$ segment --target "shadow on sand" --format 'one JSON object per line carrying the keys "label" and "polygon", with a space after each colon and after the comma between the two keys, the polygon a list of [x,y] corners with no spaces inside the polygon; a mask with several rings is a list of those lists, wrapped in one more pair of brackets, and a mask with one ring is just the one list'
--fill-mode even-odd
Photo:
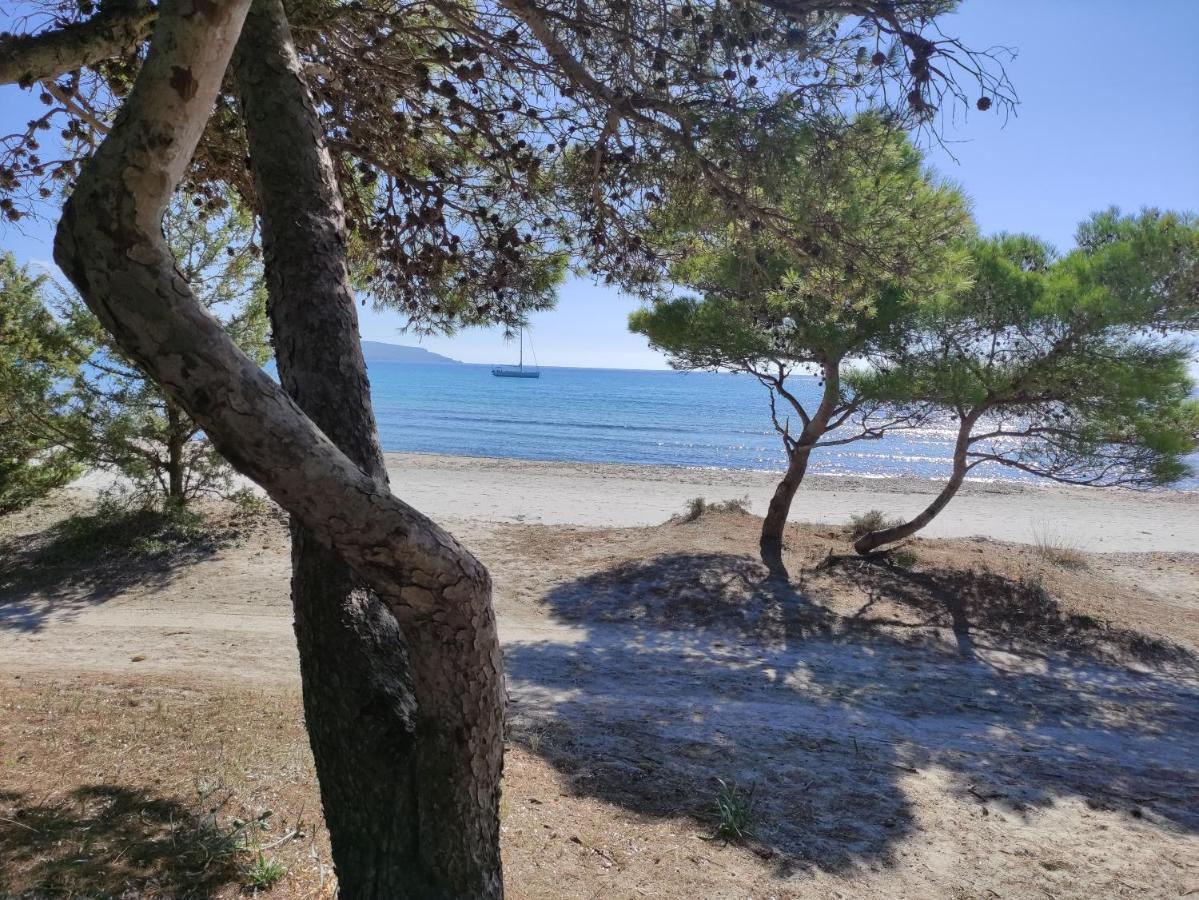
{"label": "shadow on sand", "polygon": [[507,646],[513,739],[560,768],[576,791],[651,817],[689,817],[710,833],[718,777],[753,790],[758,825],[754,849],[786,872],[810,866],[832,871],[892,860],[898,843],[919,829],[914,794],[932,784],[967,803],[988,804],[1020,819],[1068,798],[1165,829],[1199,832],[1199,773],[1193,750],[1199,742],[1199,684],[1176,666],[1132,666],[1098,658],[1121,646],[1135,653],[1139,644],[1113,638],[1102,626],[1067,617],[1044,592],[1003,580],[970,582],[964,573],[907,573],[875,567],[850,572],[871,603],[883,593],[909,610],[901,626],[836,614],[806,594],[802,584],[783,583],[752,558],[722,554],[668,554],[655,559],[629,563],[558,586],[543,598],[555,618],[578,626],[578,642],[526,642]]}
{"label": "shadow on sand", "polygon": [[10,539],[0,546],[0,629],[36,633],[52,621],[68,621],[87,608],[104,603],[132,587],[152,591],[168,585],[185,568],[213,555],[234,536],[231,528],[206,529],[189,519],[183,520],[156,511],[136,509],[115,514],[108,512],[73,516],[38,534]]}
{"label": "shadow on sand", "polygon": [[7,792],[0,795],[0,896],[18,896],[18,891],[33,886],[34,894],[20,893],[24,896],[209,898],[238,878],[236,855],[240,846],[238,833],[218,827],[212,817],[200,818],[180,804],[127,786],[93,785],[80,787],[51,805]]}

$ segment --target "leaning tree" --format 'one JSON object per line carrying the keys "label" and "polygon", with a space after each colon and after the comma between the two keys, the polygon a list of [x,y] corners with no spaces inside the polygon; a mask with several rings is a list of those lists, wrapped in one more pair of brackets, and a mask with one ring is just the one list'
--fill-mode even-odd
{"label": "leaning tree", "polygon": [[[872,114],[837,129],[756,119],[754,128],[737,115],[722,121],[720,129],[738,161],[731,169],[744,202],[738,210],[689,188],[686,170],[667,182],[667,197],[646,240],[670,261],[670,282],[701,295],[660,300],[630,316],[630,329],[646,335],[676,368],[742,371],[769,388],[773,423],[785,446],[787,468],[771,499],[761,532],[762,559],[781,574],[783,533],[790,509],[814,451],[879,437],[920,417],[916,408],[894,412],[843,376],[846,366],[875,367],[902,353],[915,334],[922,307],[962,288],[965,274],[964,240],[974,229],[963,195],[924,169],[921,155],[903,132]],[[819,371],[819,396],[808,400],[792,375],[806,366]],[[753,210],[766,208],[794,223],[783,232],[766,228]]]}
{"label": "leaning tree", "polygon": [[[712,192],[733,201],[724,158],[705,146],[709,123],[721,109],[786,102],[829,111],[875,102],[924,123],[950,98],[1003,107],[1012,99],[1001,67],[936,30],[936,0],[845,4],[831,0],[740,4],[504,0],[500,3],[280,0],[105,0],[98,6],[41,0],[24,33],[0,37],[0,79],[38,91],[46,111],[0,146],[0,210],[17,220],[65,184],[72,190],[58,232],[55,257],[115,339],[202,427],[232,464],[264,487],[293,517],[293,590],[306,712],[342,892],[346,896],[499,896],[497,803],[502,750],[500,664],[486,572],[461,544],[388,491],[357,333],[354,287],[407,312],[416,328],[519,319],[525,309],[547,304],[565,252],[580,246],[603,263],[655,266],[636,225],[655,201],[634,188],[641,166],[694,159]],[[172,190],[182,182],[220,207],[228,190],[239,191],[261,218],[272,328],[282,387],[267,379],[198,308],[160,237],[159,218]],[[593,186],[583,199],[555,190],[565,160],[587,157]]]}
{"label": "leaning tree", "polygon": [[[202,495],[230,496],[234,485],[233,472],[202,434],[199,426],[139,368],[125,359],[120,347],[77,295],[60,287],[50,304],[73,343],[80,362],[68,391],[77,414],[65,425],[47,427],[46,437],[72,449],[84,464],[104,469],[123,477],[118,487],[143,503],[179,509]],[[182,275],[205,308],[218,319],[242,350],[261,366],[271,357],[260,256],[252,214],[236,203],[215,212],[195,208],[185,194],[177,195],[163,219],[164,234]]]}
{"label": "leaning tree", "polygon": [[854,543],[858,553],[867,553],[914,535],[943,511],[975,466],[993,464],[1062,483],[1097,486],[1150,486],[1172,483],[1190,472],[1185,459],[1199,443],[1199,407],[1188,368],[1194,348],[1182,335],[1199,324],[1199,298],[1195,276],[1199,261],[1199,229],[1186,217],[1149,211],[1129,218],[1112,209],[1085,222],[1078,230],[1078,248],[1061,258],[1044,242],[1026,235],[1002,235],[974,246],[972,289],[927,310],[921,339],[893,369],[857,374],[858,387],[897,405],[935,406],[957,423],[949,479],[931,503],[911,520],[864,534]]}

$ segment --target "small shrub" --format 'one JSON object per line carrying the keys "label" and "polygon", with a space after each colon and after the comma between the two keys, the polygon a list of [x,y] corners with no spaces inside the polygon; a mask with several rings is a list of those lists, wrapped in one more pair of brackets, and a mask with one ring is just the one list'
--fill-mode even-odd
{"label": "small shrub", "polygon": [[255,517],[264,516],[271,508],[270,500],[249,487],[236,490],[227,495],[227,499],[233,503],[241,513]]}
{"label": "small shrub", "polygon": [[688,501],[685,512],[673,520],[682,524],[693,522],[700,518],[707,512],[740,513],[744,514],[749,512],[749,496],[738,498],[732,498],[723,501],[711,503],[701,496]]}
{"label": "small shrub", "polygon": [[904,546],[893,548],[888,555],[892,564],[900,568],[909,569],[916,565],[919,560],[918,555],[910,547]]}
{"label": "small shrub", "polygon": [[851,540],[856,540],[869,533],[902,524],[902,520],[887,517],[881,510],[871,509],[859,515],[852,515],[846,527]]}
{"label": "small shrub", "polygon": [[243,881],[246,887],[258,890],[264,890],[272,887],[280,881],[286,872],[286,867],[277,861],[266,857],[260,850],[254,859],[243,869]]}
{"label": "small shrub", "polygon": [[1087,567],[1087,559],[1084,551],[1058,530],[1047,523],[1033,528],[1035,553],[1044,561],[1068,569],[1081,569]]}
{"label": "small shrub", "polygon": [[702,496],[693,498],[688,502],[685,511],[679,519],[680,523],[687,523],[695,521],[701,517],[708,507],[707,501]]}
{"label": "small shrub", "polygon": [[40,561],[49,563],[95,561],[106,558],[159,556],[179,546],[196,543],[210,537],[202,517],[185,507],[170,505],[159,508],[135,505],[106,498],[98,503],[94,512],[71,516],[55,526],[51,533],[51,542],[42,553]]}
{"label": "small shrub", "polygon": [[746,792],[734,782],[727,782],[723,779],[717,778],[718,788],[715,802],[716,820],[715,837],[728,842],[742,842],[753,837],[756,818],[754,792],[753,786]]}

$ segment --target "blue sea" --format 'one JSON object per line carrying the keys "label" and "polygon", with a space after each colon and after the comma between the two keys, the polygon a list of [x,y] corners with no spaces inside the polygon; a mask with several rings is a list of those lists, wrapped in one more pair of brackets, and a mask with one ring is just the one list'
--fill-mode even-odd
{"label": "blue sea", "polygon": [[[779,471],[786,465],[781,442],[771,422],[767,390],[746,374],[543,367],[540,379],[496,378],[487,365],[426,365],[377,361],[368,363],[375,410],[384,450],[541,460],[598,462]],[[945,477],[955,434],[951,422],[893,434],[885,438],[823,449],[814,454],[810,471],[831,475]],[[1031,476],[988,463],[972,471],[975,478],[1026,480]],[[796,393],[813,402],[819,390],[816,378],[796,377]],[[1179,486],[1199,489],[1196,478]]]}

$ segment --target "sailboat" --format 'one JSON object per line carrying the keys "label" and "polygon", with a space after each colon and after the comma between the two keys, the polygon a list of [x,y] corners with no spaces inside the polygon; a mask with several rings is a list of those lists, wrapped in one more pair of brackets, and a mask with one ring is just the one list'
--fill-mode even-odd
{"label": "sailboat", "polygon": [[520,329],[520,341],[519,362],[518,366],[504,365],[498,365],[492,368],[492,375],[498,377],[529,378],[540,378],[540,372],[538,368],[525,368],[523,362],[523,324]]}

